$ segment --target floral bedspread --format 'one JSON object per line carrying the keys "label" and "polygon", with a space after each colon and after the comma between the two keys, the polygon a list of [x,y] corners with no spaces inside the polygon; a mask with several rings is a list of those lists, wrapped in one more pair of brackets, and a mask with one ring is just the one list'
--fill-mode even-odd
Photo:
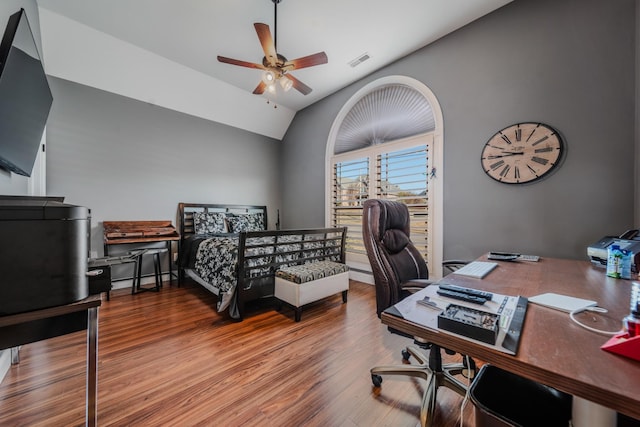
{"label": "floral bedspread", "polygon": [[194,269],[197,275],[216,289],[218,293],[217,311],[222,311],[226,309],[233,300],[237,279],[238,239],[237,235],[232,237],[214,237],[201,241],[195,255],[195,260]]}

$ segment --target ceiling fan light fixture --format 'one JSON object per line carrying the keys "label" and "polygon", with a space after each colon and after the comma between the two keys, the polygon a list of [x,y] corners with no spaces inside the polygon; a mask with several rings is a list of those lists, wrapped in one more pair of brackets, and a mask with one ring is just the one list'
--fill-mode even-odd
{"label": "ceiling fan light fixture", "polygon": [[270,86],[274,84],[277,79],[276,73],[270,70],[265,70],[262,76],[262,81],[268,86]]}
{"label": "ceiling fan light fixture", "polygon": [[286,92],[290,90],[291,89],[293,85],[293,81],[288,78],[284,77],[283,77],[279,79],[282,89]]}

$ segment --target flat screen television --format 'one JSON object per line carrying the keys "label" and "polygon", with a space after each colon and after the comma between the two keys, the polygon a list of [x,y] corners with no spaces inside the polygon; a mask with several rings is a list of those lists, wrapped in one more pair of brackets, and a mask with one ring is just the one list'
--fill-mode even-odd
{"label": "flat screen television", "polygon": [[18,174],[30,177],[53,100],[44,70],[25,11],[21,9],[10,17],[0,45],[0,167]]}

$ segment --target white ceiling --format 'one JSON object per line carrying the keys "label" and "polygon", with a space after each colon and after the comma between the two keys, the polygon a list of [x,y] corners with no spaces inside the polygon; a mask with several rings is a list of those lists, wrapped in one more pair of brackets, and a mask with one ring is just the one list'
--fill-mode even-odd
{"label": "white ceiling", "polygon": [[[261,71],[217,62],[216,56],[220,55],[261,64],[264,54],[253,26],[254,22],[266,22],[274,32],[274,3],[270,0],[38,0],[45,65],[48,74],[88,85],[280,139],[297,111],[313,103],[484,15],[513,0],[285,0],[278,5],[277,51],[290,60],[322,51],[328,55],[328,63],[291,72],[294,76],[312,88],[312,92],[305,96],[293,89],[288,92],[278,91],[274,100],[278,108],[266,104],[265,96],[251,93],[260,81]],[[371,58],[353,69],[348,63],[366,52]]]}

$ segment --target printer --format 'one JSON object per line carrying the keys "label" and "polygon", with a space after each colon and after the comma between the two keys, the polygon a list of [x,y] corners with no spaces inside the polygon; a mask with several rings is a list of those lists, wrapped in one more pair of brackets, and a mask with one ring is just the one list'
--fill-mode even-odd
{"label": "printer", "polygon": [[594,243],[588,246],[587,250],[587,254],[590,259],[592,264],[599,267],[606,268],[608,255],[608,248],[613,245],[618,245],[620,249],[629,251],[633,253],[633,260],[632,271],[638,272],[638,267],[640,267],[640,230],[629,230],[619,236],[606,236]]}
{"label": "printer", "polygon": [[63,198],[18,196],[0,196],[0,232],[2,239],[0,246],[0,270],[2,274],[0,281],[0,316],[8,315],[71,303],[86,298],[89,293],[87,274],[88,244],[90,228],[90,212],[88,208],[64,203]]}

